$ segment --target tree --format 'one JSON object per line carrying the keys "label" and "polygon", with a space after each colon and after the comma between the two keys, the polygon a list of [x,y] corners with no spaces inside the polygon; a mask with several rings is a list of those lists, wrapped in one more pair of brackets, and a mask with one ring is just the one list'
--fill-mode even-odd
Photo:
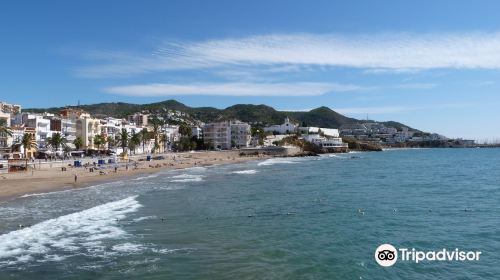
{"label": "tree", "polygon": [[24,154],[26,159],[27,157],[28,150],[35,149],[37,149],[37,145],[35,140],[33,136],[33,134],[27,133],[25,133],[22,138],[21,143],[24,148]]}
{"label": "tree", "polygon": [[50,136],[48,139],[48,145],[53,148],[56,150],[54,151],[58,151],[60,147],[64,148],[66,147],[67,139],[60,133],[54,133],[51,138]]}
{"label": "tree", "polygon": [[7,126],[7,121],[4,119],[0,119],[0,134],[5,134],[9,136],[12,136],[12,132],[11,128]]}
{"label": "tree", "polygon": [[103,135],[96,135],[93,141],[95,146],[96,145],[99,151],[100,149],[101,151],[101,145],[102,147],[105,143],[106,145],[106,137]]}
{"label": "tree", "polygon": [[140,132],[140,139],[142,142],[143,154],[145,151],[145,145],[146,143],[149,139],[149,133],[147,129],[148,128],[143,128]]}
{"label": "tree", "polygon": [[114,148],[116,145],[116,141],[114,137],[110,136],[109,135],[106,139],[106,141],[108,144],[108,149]]}
{"label": "tree", "polygon": [[192,131],[192,127],[185,123],[181,123],[179,126],[179,132],[180,136],[181,136],[179,140],[176,144],[176,150],[181,151],[188,151],[196,148],[196,142],[191,140]]}
{"label": "tree", "polygon": [[128,147],[129,136],[130,138],[129,132],[124,128],[123,127],[119,135],[119,141],[123,150],[123,152],[126,152],[126,148]]}
{"label": "tree", "polygon": [[161,131],[161,128],[164,123],[163,121],[159,119],[155,116],[151,121],[151,123],[153,127],[153,132],[152,130],[154,141],[154,145],[153,152],[155,152],[159,150],[159,139]]}
{"label": "tree", "polygon": [[71,148],[67,145],[65,145],[64,148],[63,147],[65,153],[67,154],[71,152]]}
{"label": "tree", "polygon": [[184,123],[182,123],[179,127],[179,132],[181,136],[181,137],[186,138],[190,138],[192,133],[192,129],[188,124]]}
{"label": "tree", "polygon": [[162,143],[163,150],[165,153],[166,149],[168,143],[168,139],[166,134],[162,134],[160,138],[160,143]]}
{"label": "tree", "polygon": [[135,154],[136,147],[141,143],[141,135],[137,133],[133,132],[132,132],[129,143],[128,147],[132,150],[133,150],[134,154]]}
{"label": "tree", "polygon": [[73,142],[73,143],[75,146],[76,150],[80,150],[80,149],[83,145],[83,141],[81,137],[76,137],[76,138]]}
{"label": "tree", "polygon": [[251,136],[253,137],[257,137],[259,145],[263,145],[264,143],[265,135],[266,137],[264,130],[261,128],[255,127],[251,127]]}
{"label": "tree", "polygon": [[204,141],[202,137],[199,138],[195,136],[193,136],[191,137],[192,149],[198,150],[202,150],[207,148],[204,143]]}

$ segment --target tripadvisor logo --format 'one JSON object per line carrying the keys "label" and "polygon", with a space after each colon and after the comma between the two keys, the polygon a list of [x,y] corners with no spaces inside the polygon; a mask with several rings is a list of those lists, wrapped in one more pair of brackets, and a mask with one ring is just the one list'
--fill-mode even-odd
{"label": "tripadvisor logo", "polygon": [[401,261],[418,263],[422,261],[479,261],[481,253],[481,251],[462,251],[457,248],[453,250],[448,250],[444,248],[438,251],[419,251],[414,248],[410,249],[406,248],[401,248],[397,249],[390,244],[381,244],[375,251],[375,259],[379,265],[386,267],[394,265],[398,260],[398,256]]}
{"label": "tripadvisor logo", "polygon": [[394,265],[395,264],[398,258],[398,253],[395,247],[390,244],[382,244],[376,249],[375,254],[375,258],[378,264],[382,266],[387,267]]}

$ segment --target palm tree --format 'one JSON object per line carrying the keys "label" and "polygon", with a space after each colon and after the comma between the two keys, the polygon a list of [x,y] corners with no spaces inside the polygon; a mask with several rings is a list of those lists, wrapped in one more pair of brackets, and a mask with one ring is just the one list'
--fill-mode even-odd
{"label": "palm tree", "polygon": [[140,138],[142,142],[143,154],[145,151],[145,145],[149,137],[149,133],[147,129],[148,128],[143,128],[140,133]]}
{"label": "palm tree", "polygon": [[76,150],[80,150],[80,149],[83,145],[83,141],[81,137],[77,137],[73,142],[73,143],[75,146]]}
{"label": "palm tree", "polygon": [[110,136],[109,135],[106,139],[106,141],[108,144],[108,149],[114,148],[116,144],[116,141],[114,137]]}
{"label": "palm tree", "polygon": [[25,133],[22,138],[21,143],[24,148],[24,153],[26,159],[28,150],[35,149],[37,149],[37,145],[33,136],[33,134],[27,133]]}
{"label": "palm tree", "polygon": [[94,142],[94,146],[95,144],[98,148],[98,150],[101,150],[101,146],[105,144],[106,142],[106,137],[105,137],[102,135],[96,135],[93,142]]}
{"label": "palm tree", "polygon": [[136,147],[141,143],[141,138],[140,134],[136,133],[133,131],[130,137],[129,145],[128,145],[129,147],[134,153],[135,154]]}
{"label": "palm tree", "polygon": [[119,135],[120,139],[120,143],[124,153],[125,153],[126,149],[128,145],[129,137],[130,136],[128,131],[124,128],[123,127]]}
{"label": "palm tree", "polygon": [[155,153],[158,149],[159,151],[159,138],[160,136],[161,128],[164,123],[163,121],[159,119],[155,116],[151,121],[151,122],[153,126],[153,132],[152,130],[154,141],[154,147],[153,149]]}
{"label": "palm tree", "polygon": [[54,151],[58,151],[60,146],[61,147],[63,148],[66,147],[67,139],[60,133],[54,133],[51,138],[50,136],[48,139],[48,144],[56,150]]}
{"label": "palm tree", "polygon": [[160,143],[164,144],[162,145],[163,149],[163,150],[165,153],[168,141],[167,135],[163,133],[160,138]]}
{"label": "palm tree", "polygon": [[0,134],[5,134],[9,136],[12,136],[12,132],[11,128],[7,126],[7,121],[4,119],[0,119]]}

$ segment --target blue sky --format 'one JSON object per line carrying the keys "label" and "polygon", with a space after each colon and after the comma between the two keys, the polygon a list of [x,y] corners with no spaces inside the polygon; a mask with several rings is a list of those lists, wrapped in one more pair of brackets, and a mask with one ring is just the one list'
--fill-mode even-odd
{"label": "blue sky", "polygon": [[0,9],[0,100],[20,104],[24,107],[41,107],[56,106],[116,101],[143,103],[174,99],[191,106],[211,106],[222,108],[239,103],[266,104],[282,110],[307,110],[324,105],[352,117],[399,121],[420,129],[457,137],[494,140],[500,137],[499,107],[500,41],[499,1],[347,1],[254,1],[44,1],[14,1],[2,3]]}

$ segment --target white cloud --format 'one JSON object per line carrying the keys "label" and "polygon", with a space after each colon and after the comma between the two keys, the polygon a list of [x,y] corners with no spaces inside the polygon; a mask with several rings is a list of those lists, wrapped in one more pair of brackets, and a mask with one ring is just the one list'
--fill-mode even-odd
{"label": "white cloud", "polygon": [[119,53],[92,53],[92,58],[102,62],[98,64],[78,69],[80,75],[95,77],[129,75],[152,72],[188,69],[203,69],[228,66],[267,67],[281,71],[297,71],[296,65],[321,69],[332,67],[347,67],[365,69],[370,69],[373,74],[387,71],[400,72],[410,72],[440,68],[463,69],[500,69],[500,33],[462,33],[416,34],[403,33],[370,35],[284,34],[244,37],[244,38],[213,40],[194,42],[167,43],[152,53],[145,54]]}
{"label": "white cloud", "polygon": [[[224,96],[316,96],[325,94],[331,92],[364,92],[385,89],[402,89],[417,90],[433,88],[435,84],[418,83],[412,84],[402,84],[383,86],[364,86],[352,84],[329,83],[299,82],[281,83],[265,81],[251,81],[251,79],[245,79],[248,81],[243,82],[199,83],[185,84],[163,83],[137,84],[108,87],[102,90],[108,93],[129,96],[174,96],[197,95]],[[242,81],[247,77],[243,77]]]}
{"label": "white cloud", "polygon": [[302,83],[211,83],[189,84],[179,84],[161,83],[119,86],[106,88],[103,90],[108,93],[130,96],[160,96],[201,95],[224,96],[312,96],[321,95],[330,92],[344,92],[361,90],[365,88],[360,86],[347,84],[323,83],[307,83]]}

